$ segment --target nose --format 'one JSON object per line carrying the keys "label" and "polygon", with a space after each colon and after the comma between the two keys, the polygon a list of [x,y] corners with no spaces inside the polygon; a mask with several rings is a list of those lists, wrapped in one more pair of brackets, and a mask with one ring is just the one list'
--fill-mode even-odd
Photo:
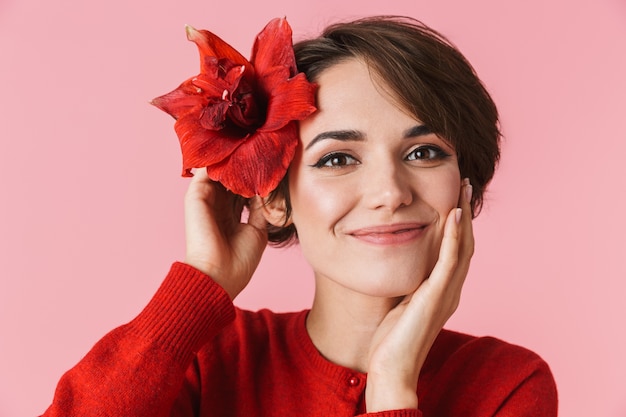
{"label": "nose", "polygon": [[378,166],[373,168],[365,177],[365,182],[363,186],[365,195],[364,196],[368,208],[378,210],[388,210],[393,212],[399,208],[410,205],[413,202],[414,194],[410,179],[407,172],[393,164],[385,163],[383,167]]}

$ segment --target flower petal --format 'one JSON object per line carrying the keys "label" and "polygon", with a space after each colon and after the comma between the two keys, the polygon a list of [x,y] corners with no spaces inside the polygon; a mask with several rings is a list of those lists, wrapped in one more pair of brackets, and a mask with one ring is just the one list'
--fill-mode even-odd
{"label": "flower petal", "polygon": [[282,129],[272,132],[257,132],[248,138],[235,150],[231,156],[218,164],[206,167],[210,178],[221,183],[228,189],[235,193],[248,198],[255,195],[266,196],[277,187],[279,183],[284,176],[293,157],[298,143],[298,132],[296,123],[292,122]]}
{"label": "flower petal", "polygon": [[314,107],[316,86],[307,81],[305,75],[297,73],[292,43],[292,31],[285,18],[280,19],[273,19],[256,38],[251,60],[257,72],[257,87],[268,99],[268,105],[265,123],[260,129],[265,132],[281,128],[293,120],[301,120],[307,117],[317,109]]}
{"label": "flower petal", "polygon": [[303,120],[315,111],[315,85],[308,82],[304,74],[298,74],[291,40],[292,32],[285,18],[272,20],[256,38],[250,63],[229,45],[211,32],[187,27],[187,37],[197,45],[200,54],[201,74],[186,81],[175,90],[153,100],[153,104],[176,118],[175,128],[183,155],[183,176],[191,176],[191,169],[206,167],[210,178],[220,182],[233,192],[248,197],[255,195],[265,196],[274,190],[287,171],[299,140],[296,120]]}
{"label": "flower petal", "polygon": [[315,96],[317,85],[307,81],[306,77],[303,73],[299,73],[294,77],[282,82],[278,80],[271,81],[272,75],[267,76],[264,82],[274,86],[270,94],[265,122],[259,130],[264,131],[268,131],[280,129],[292,120],[302,120],[316,111],[315,102]]}
{"label": "flower petal", "polygon": [[297,71],[292,43],[292,30],[285,18],[275,18],[269,22],[263,30],[256,37],[251,56],[251,61],[259,75],[269,72],[274,67],[281,67],[285,69],[287,78],[296,74]]}
{"label": "flower petal", "polygon": [[177,119],[190,112],[195,109],[199,109],[203,104],[204,100],[197,87],[192,84],[193,79],[188,79],[177,88],[171,92],[154,99],[149,103],[164,111]]}
{"label": "flower petal", "polygon": [[220,59],[225,58],[238,65],[246,65],[246,70],[254,74],[254,70],[250,62],[231,46],[213,33],[205,30],[198,30],[188,25],[185,27],[188,40],[192,41],[197,45],[201,58],[201,72],[205,72],[205,57],[215,57]]}
{"label": "flower petal", "polygon": [[174,126],[180,143],[183,159],[183,175],[188,176],[190,169],[195,168],[204,167],[218,163],[222,161],[230,155],[241,143],[245,141],[245,137],[238,136],[239,130],[229,129],[225,128],[217,131],[203,128],[200,120],[196,114],[188,114],[177,120]]}

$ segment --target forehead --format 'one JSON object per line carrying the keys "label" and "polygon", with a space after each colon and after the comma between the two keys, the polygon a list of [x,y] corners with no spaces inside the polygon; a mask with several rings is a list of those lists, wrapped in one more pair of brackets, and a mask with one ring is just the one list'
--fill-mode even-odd
{"label": "forehead", "polygon": [[353,130],[360,131],[367,135],[387,135],[402,132],[411,127],[422,123],[399,105],[397,100],[390,90],[367,64],[361,60],[355,58],[346,60],[329,67],[320,73],[316,81],[319,86],[317,94],[317,103],[318,111],[305,120],[300,122],[300,128],[301,138],[305,146],[315,135],[324,130]]}

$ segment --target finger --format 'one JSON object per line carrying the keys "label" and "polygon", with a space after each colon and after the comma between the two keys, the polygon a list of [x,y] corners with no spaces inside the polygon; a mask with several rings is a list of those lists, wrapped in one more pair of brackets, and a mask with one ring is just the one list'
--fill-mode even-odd
{"label": "finger", "polygon": [[193,172],[193,177],[191,178],[190,187],[195,187],[199,185],[200,184],[206,183],[210,183],[211,181],[208,176],[206,169],[198,169]]}
{"label": "finger", "polygon": [[440,247],[438,259],[428,279],[420,287],[424,291],[432,292],[432,296],[437,298],[444,294],[450,283],[457,268],[458,261],[459,239],[459,224],[457,221],[458,216],[462,214],[462,208],[454,208],[449,212],[444,225],[444,233]]}
{"label": "finger", "polygon": [[249,224],[257,229],[262,230],[266,230],[266,221],[265,217],[263,213],[263,202],[262,198],[258,196],[254,196],[250,201],[249,207],[250,215],[249,213],[248,224]]}
{"label": "finger", "polygon": [[473,188],[466,177],[462,182],[459,192],[459,207],[452,210],[446,220],[443,237],[438,260],[429,279],[432,282],[439,282],[439,289],[443,291],[452,285],[459,290],[462,285],[468,272],[471,257],[474,249],[474,242],[472,224],[471,203]]}
{"label": "finger", "polygon": [[435,278],[435,279],[447,281],[456,268],[458,262],[459,242],[459,231],[460,225],[459,220],[463,220],[463,208],[454,208],[449,213],[446,219],[442,241],[440,248],[438,260],[429,279]]}
{"label": "finger", "polygon": [[226,222],[230,227],[229,232],[234,230],[242,221],[242,216],[243,210],[246,204],[246,199],[229,191],[225,190],[225,194],[223,198],[229,202],[230,206],[223,208],[226,210],[221,214],[229,220]]}
{"label": "finger", "polygon": [[185,229],[188,246],[188,250],[195,243],[203,241],[206,233],[212,231],[216,226],[214,223],[209,200],[213,200],[214,192],[210,184],[194,184],[197,186],[190,186],[186,196],[184,208],[185,218]]}
{"label": "finger", "polygon": [[226,222],[218,218],[220,210],[218,206],[223,205],[221,190],[218,184],[209,179],[205,169],[198,169],[190,183],[185,198],[184,210],[185,216],[185,230],[187,246],[188,251],[196,251],[201,252],[207,249],[208,237],[219,235],[219,225]]}
{"label": "finger", "polygon": [[446,231],[444,231],[444,239],[448,245],[442,247],[440,257],[450,257],[449,266],[453,266],[453,270],[448,270],[448,274],[442,273],[442,283],[451,294],[456,294],[456,300],[460,299],[460,293],[469,270],[470,262],[474,249],[474,239],[473,235],[471,201],[473,189],[468,178],[462,181],[459,198],[459,208],[456,210],[461,210],[461,216],[457,217],[456,228],[449,227],[453,225],[447,223]]}
{"label": "finger", "polygon": [[200,169],[195,171],[193,176],[189,184],[185,198],[186,205],[193,204],[193,200],[205,200],[209,198],[213,201],[215,197],[214,196],[215,191],[211,180],[209,179],[205,169]]}
{"label": "finger", "polygon": [[460,229],[459,233],[461,237],[459,253],[459,259],[461,263],[466,263],[469,269],[469,262],[474,252],[474,242],[472,218],[471,201],[472,200],[473,188],[468,178],[463,180],[460,198],[460,206],[463,210],[464,215],[461,220]]}

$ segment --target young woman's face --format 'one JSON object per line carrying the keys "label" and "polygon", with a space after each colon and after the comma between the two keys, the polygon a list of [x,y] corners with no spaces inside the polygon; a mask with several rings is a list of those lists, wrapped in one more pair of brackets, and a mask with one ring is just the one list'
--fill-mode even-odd
{"label": "young woman's face", "polygon": [[303,254],[311,265],[318,280],[328,280],[359,293],[375,296],[394,297],[412,293],[430,273],[437,259],[446,217],[457,204],[461,180],[455,150],[437,135],[430,133],[422,123],[399,108],[381,86],[374,81],[366,65],[355,59],[337,64],[322,72],[318,79],[318,111],[300,124],[301,142],[289,170],[289,180],[292,214]]}

